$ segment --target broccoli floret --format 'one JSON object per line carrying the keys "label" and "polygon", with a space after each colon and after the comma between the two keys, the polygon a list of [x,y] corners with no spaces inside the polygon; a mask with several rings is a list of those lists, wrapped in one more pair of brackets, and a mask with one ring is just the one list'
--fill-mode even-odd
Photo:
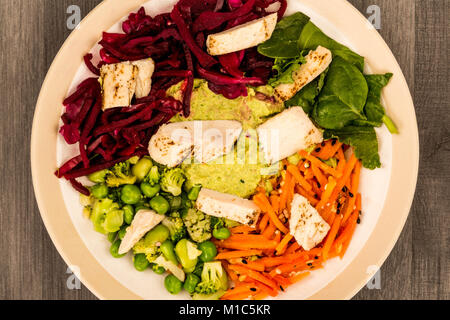
{"label": "broccoli floret", "polygon": [[186,233],[186,228],[184,225],[183,219],[179,217],[166,217],[162,222],[162,224],[166,226],[169,230],[170,234],[170,239],[175,243],[179,241],[181,239],[185,237]]}
{"label": "broccoli floret", "polygon": [[187,211],[183,218],[184,223],[189,234],[192,239],[197,242],[203,242],[211,238],[211,217],[195,209],[191,208],[187,210]]}
{"label": "broccoli floret", "polygon": [[220,290],[227,290],[228,286],[228,278],[222,266],[220,261],[214,261],[210,262],[205,262],[203,268],[201,276],[201,281],[196,288],[196,292],[200,294],[209,295],[213,294]]}
{"label": "broccoli floret", "polygon": [[106,182],[109,187],[117,187],[121,185],[130,184],[134,184],[136,181],[136,177],[132,175],[131,170],[130,162],[128,161],[118,163],[111,168],[106,175]]}
{"label": "broccoli floret", "polygon": [[158,167],[155,164],[150,170],[146,177],[145,177],[143,181],[146,182],[150,183],[152,185],[158,184],[160,179],[160,176]]}
{"label": "broccoli floret", "polygon": [[106,198],[107,199],[102,199],[96,200],[92,208],[90,216],[92,222],[93,222],[95,230],[101,233],[105,234],[118,231],[123,224],[123,210],[121,210],[118,203],[114,202],[110,199]]}
{"label": "broccoli floret", "polygon": [[240,223],[226,218],[220,218],[211,216],[211,227],[214,231],[215,228],[216,230],[224,227],[228,228],[232,228],[241,225]]}
{"label": "broccoli floret", "polygon": [[182,186],[185,180],[185,178],[183,170],[179,168],[176,168],[172,169],[165,169],[161,178],[161,182],[160,182],[162,190],[170,193],[175,196],[179,196],[181,194],[182,190]]}

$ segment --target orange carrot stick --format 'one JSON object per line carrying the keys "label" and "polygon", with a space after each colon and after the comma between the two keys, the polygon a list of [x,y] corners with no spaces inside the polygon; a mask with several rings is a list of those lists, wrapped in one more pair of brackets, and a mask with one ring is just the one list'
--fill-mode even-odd
{"label": "orange carrot stick", "polygon": [[288,231],[289,231],[279,219],[274,210],[270,204],[266,196],[262,194],[257,194],[253,199],[263,212],[267,212],[269,215],[270,219],[278,229],[284,233],[288,233]]}
{"label": "orange carrot stick", "polygon": [[[335,218],[331,228],[324,242],[322,253],[323,260],[326,260],[328,256],[328,253],[335,239],[341,223],[342,217],[343,216],[337,214],[337,218]],[[336,216],[336,215],[332,215],[335,216]]]}
{"label": "orange carrot stick", "polygon": [[312,164],[311,168],[314,175],[323,188],[327,183],[327,179],[323,174],[321,170],[316,165]]}
{"label": "orange carrot stick", "polygon": [[217,260],[230,259],[246,257],[253,256],[258,256],[262,254],[262,250],[239,250],[235,251],[232,251],[220,253],[217,255],[215,259]]}
{"label": "orange carrot stick", "polygon": [[261,219],[260,223],[259,224],[259,229],[262,234],[266,228],[269,221],[269,217],[268,213],[265,213]]}
{"label": "orange carrot stick", "polygon": [[304,197],[307,198],[310,203],[314,206],[316,206],[319,202],[319,200],[315,198],[314,199],[314,195],[312,195],[305,190],[299,185],[296,185],[295,189],[297,193],[298,193]]}
{"label": "orange carrot stick", "polygon": [[242,275],[246,275],[252,278],[253,279],[258,281],[272,288],[273,289],[277,290],[277,286],[275,282],[261,273],[239,265],[231,265],[228,267],[232,270],[233,270]]}
{"label": "orange carrot stick", "polygon": [[336,180],[331,176],[328,178],[328,182],[326,186],[325,185],[325,190],[322,195],[322,197],[318,204],[317,203],[316,208],[317,210],[321,210],[324,208],[325,204],[327,204],[330,199],[330,198],[334,191],[337,184]]}
{"label": "orange carrot stick", "polygon": [[282,239],[278,245],[275,250],[276,251],[276,255],[282,255],[286,250],[290,240],[294,237],[289,233],[290,234],[286,234],[283,239]]}
{"label": "orange carrot stick", "polygon": [[298,168],[299,167],[297,167],[293,165],[289,165],[287,168],[287,171],[290,172],[295,179],[305,190],[310,191],[312,190],[312,187],[301,174]]}
{"label": "orange carrot stick", "polygon": [[308,160],[313,164],[317,166],[323,171],[328,174],[330,174],[337,178],[340,178],[342,174],[336,170],[329,166],[312,155],[308,154],[305,150],[303,150],[299,152],[300,156],[307,159]]}

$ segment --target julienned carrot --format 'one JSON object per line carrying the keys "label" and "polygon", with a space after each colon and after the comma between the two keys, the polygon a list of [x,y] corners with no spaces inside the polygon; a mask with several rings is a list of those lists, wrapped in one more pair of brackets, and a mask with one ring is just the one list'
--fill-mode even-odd
{"label": "julienned carrot", "polygon": [[276,255],[282,255],[286,250],[290,240],[294,237],[289,233],[290,234],[285,235],[283,239],[282,239],[278,245],[275,250],[276,251]]}
{"label": "julienned carrot", "polygon": [[223,260],[222,264],[224,268],[231,280],[235,282],[238,281],[238,277],[235,271],[229,269],[229,264],[224,261]]}
{"label": "julienned carrot", "polygon": [[[359,185],[359,179],[361,168],[361,162],[357,161],[356,165],[355,163],[354,171],[351,176],[350,181],[351,179],[351,191],[353,195],[356,195],[358,191]],[[348,205],[347,205],[342,222],[344,224],[346,223],[347,219],[348,219],[355,208],[355,205],[357,197],[353,196],[354,197],[349,197]]]}
{"label": "julienned carrot", "polygon": [[265,239],[265,241],[261,241],[259,240],[255,241],[251,241],[231,240],[227,239],[218,243],[219,246],[230,249],[244,250],[251,249],[275,249],[278,244],[276,241]]}
{"label": "julienned carrot", "polygon": [[328,202],[328,201],[333,193],[334,190],[337,184],[336,180],[331,176],[328,178],[328,182],[322,195],[322,197],[318,204],[316,205],[316,209],[319,210],[324,208],[324,207]]}
{"label": "julienned carrot", "polygon": [[223,296],[219,299],[224,300],[242,300],[251,298],[255,292],[249,289],[245,289],[247,290],[237,293],[231,294],[225,297]]}
{"label": "julienned carrot", "polygon": [[281,274],[290,272],[303,265],[310,258],[306,255],[304,255],[299,257],[293,261],[292,262],[280,265],[269,273],[272,277],[278,274]]}
{"label": "julienned carrot", "polygon": [[263,292],[264,292],[268,295],[272,296],[273,297],[277,296],[278,292],[278,288],[276,289],[273,288],[262,283],[258,281],[255,281],[255,285]]}
{"label": "julienned carrot", "polygon": [[235,287],[228,289],[226,293],[221,297],[221,300],[226,300],[230,298],[233,300],[232,296],[236,295],[244,293],[244,292],[248,294],[249,292],[253,292],[254,294],[257,290],[257,286],[253,283],[242,282],[238,282]]}
{"label": "julienned carrot", "polygon": [[321,170],[314,164],[312,164],[311,168],[314,174],[314,175],[317,179],[317,181],[322,185],[320,186],[324,188],[327,183],[327,179],[323,174]]}
{"label": "julienned carrot", "polygon": [[220,260],[238,258],[254,256],[258,256],[262,254],[262,250],[235,250],[237,251],[232,251],[220,253],[217,255],[215,259]]}
{"label": "julienned carrot", "polygon": [[230,269],[235,271],[239,274],[248,276],[255,280],[256,280],[272,288],[273,289],[277,290],[277,286],[275,282],[271,279],[265,276],[261,273],[239,265],[230,265],[229,267]]}
{"label": "julienned carrot", "polygon": [[270,202],[276,214],[280,212],[280,197],[275,195],[271,195],[273,196],[270,196]]}
{"label": "julienned carrot", "polygon": [[347,224],[342,231],[336,240],[334,241],[333,246],[334,246],[337,253],[340,254],[342,250],[342,244],[351,238],[351,237],[356,226],[356,223],[358,214],[354,211],[352,215],[349,219]]}
{"label": "julienned carrot", "polygon": [[[263,212],[267,212],[269,215],[270,219],[278,229],[284,233],[288,233],[289,231],[279,219],[269,202],[267,198],[264,194],[259,194],[253,197],[253,199]],[[280,210],[281,208],[281,203],[280,205]]]}
{"label": "julienned carrot", "polygon": [[290,280],[289,279],[284,277],[280,275],[277,275],[272,278],[277,282],[279,286],[283,287],[283,289],[286,288],[292,284]]}
{"label": "julienned carrot", "polygon": [[308,154],[305,150],[303,150],[299,152],[300,156],[307,159],[308,160],[313,164],[317,166],[325,172],[325,173],[330,174],[337,178],[341,177],[342,174],[337,171],[320,160],[312,155]]}
{"label": "julienned carrot", "polygon": [[244,233],[244,234],[256,231],[256,229],[248,226],[246,225],[239,225],[241,226],[237,226],[230,229],[230,232],[233,234],[237,234]]}
{"label": "julienned carrot", "polygon": [[263,300],[269,296],[268,292],[262,291],[259,292],[252,297],[252,300]]}
{"label": "julienned carrot", "polygon": [[314,206],[316,206],[319,202],[319,200],[315,198],[314,197],[314,196],[310,194],[299,185],[296,185],[295,189],[297,193],[298,193],[304,197],[307,198],[310,203]]}
{"label": "julienned carrot", "polygon": [[274,224],[270,221],[269,225],[264,231],[262,234],[265,238],[270,239],[272,239],[275,231],[276,231],[276,228]]}
{"label": "julienned carrot", "polygon": [[303,177],[299,170],[297,166],[293,165],[289,165],[287,168],[287,171],[290,172],[297,182],[306,190],[310,191],[312,190],[312,186],[306,181],[305,177]]}
{"label": "julienned carrot", "polygon": [[268,268],[276,266],[293,262],[300,258],[308,256],[303,252],[296,252],[298,253],[293,253],[287,254],[287,253],[281,256],[270,257],[266,257],[259,259],[260,262],[264,264],[266,268]]}
{"label": "julienned carrot", "polygon": [[288,194],[290,187],[291,182],[293,178],[290,172],[288,171],[287,170],[285,175],[284,182],[284,183],[281,188],[280,203],[280,208],[279,206],[280,211],[286,208],[287,203],[288,199]]}
{"label": "julienned carrot", "polygon": [[294,243],[290,245],[287,249],[285,253],[288,254],[293,253],[300,248],[300,245],[296,242],[294,242]]}
{"label": "julienned carrot", "polygon": [[331,228],[324,242],[322,253],[323,259],[326,260],[328,256],[328,253],[335,239],[341,223],[342,217],[341,215],[337,215],[337,217],[335,218]]}
{"label": "julienned carrot", "polygon": [[[241,265],[246,267],[250,269],[262,272],[264,272],[265,268],[265,265],[261,262],[257,260],[258,261],[249,261],[245,260],[243,261],[241,262],[236,265]],[[244,262],[245,261],[245,264]]]}
{"label": "julienned carrot", "polygon": [[260,233],[263,233],[266,228],[269,221],[269,217],[268,213],[265,213],[261,219],[259,223],[259,227]]}

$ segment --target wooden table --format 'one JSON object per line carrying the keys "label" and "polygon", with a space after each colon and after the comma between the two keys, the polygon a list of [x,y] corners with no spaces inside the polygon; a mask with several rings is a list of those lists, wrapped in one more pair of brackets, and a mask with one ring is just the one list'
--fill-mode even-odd
{"label": "wooden table", "polygon": [[[354,299],[450,299],[449,235],[450,193],[450,151],[449,58],[448,35],[450,31],[450,0],[350,0],[366,17],[369,5],[378,5],[381,9],[381,27],[380,32],[395,54],[404,72],[414,98],[420,134],[421,145],[420,170],[416,194],[408,221],[393,251],[381,269],[381,290],[363,288]],[[31,128],[35,103],[43,80],[54,56],[70,32],[66,25],[68,16],[67,9],[70,5],[78,5],[85,16],[100,0],[0,0],[0,27],[1,73],[0,91],[2,99],[0,121],[0,157],[2,182],[0,186],[0,299],[96,299],[86,288],[69,290],[67,286],[67,267],[53,245],[44,227],[35,201],[31,179],[29,153]]]}

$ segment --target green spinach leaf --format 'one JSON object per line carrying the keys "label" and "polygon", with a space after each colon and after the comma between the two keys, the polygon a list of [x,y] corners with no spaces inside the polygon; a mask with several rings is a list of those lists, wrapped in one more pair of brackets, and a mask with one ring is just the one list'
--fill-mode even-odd
{"label": "green spinach leaf", "polygon": [[354,65],[362,72],[364,68],[364,58],[351,50],[347,47],[330,38],[324,33],[314,24],[310,20],[303,28],[298,41],[298,45],[301,50],[309,49],[310,50],[315,50],[319,45],[327,48],[333,52],[333,56],[338,56],[342,58],[348,62]]}
{"label": "green spinach leaf", "polygon": [[273,58],[294,58],[299,56],[300,52],[298,46],[298,40],[303,27],[307,24],[310,19],[309,17],[300,12],[298,12],[290,16],[283,18],[277,25],[270,39],[259,45],[258,48],[259,53],[265,56]]}
{"label": "green spinach leaf", "polygon": [[340,129],[348,125],[354,120],[367,120],[363,113],[368,93],[368,85],[362,73],[353,65],[349,63],[341,57],[336,56],[330,66],[326,77],[325,84],[319,96],[313,111],[312,116],[315,122],[325,129]]}
{"label": "green spinach leaf", "polygon": [[325,139],[337,138],[341,142],[351,146],[354,148],[355,156],[362,161],[363,166],[372,170],[381,167],[380,158],[378,152],[378,143],[376,133],[373,127],[368,127],[348,126],[338,130],[325,130],[324,135]]}
{"label": "green spinach leaf", "polygon": [[300,68],[301,64],[305,63],[306,61],[302,54],[300,56],[294,59],[275,59],[275,63],[272,69],[277,71],[277,74],[267,82],[273,87],[275,87],[280,84],[289,84],[294,82],[292,75],[295,72]]}
{"label": "green spinach leaf", "polygon": [[364,110],[367,120],[366,124],[362,121],[356,121],[355,124],[358,125],[368,125],[380,127],[384,122],[391,133],[398,133],[397,128],[391,119],[387,116],[384,108],[381,103],[381,94],[382,90],[389,82],[393,75],[392,73],[383,74],[365,75],[369,90],[366,104]]}
{"label": "green spinach leaf", "polygon": [[328,70],[327,68],[318,78],[315,79],[303,88],[293,97],[289,100],[284,103],[286,107],[298,106],[302,107],[306,114],[311,115],[316,99],[320,93],[323,87]]}

